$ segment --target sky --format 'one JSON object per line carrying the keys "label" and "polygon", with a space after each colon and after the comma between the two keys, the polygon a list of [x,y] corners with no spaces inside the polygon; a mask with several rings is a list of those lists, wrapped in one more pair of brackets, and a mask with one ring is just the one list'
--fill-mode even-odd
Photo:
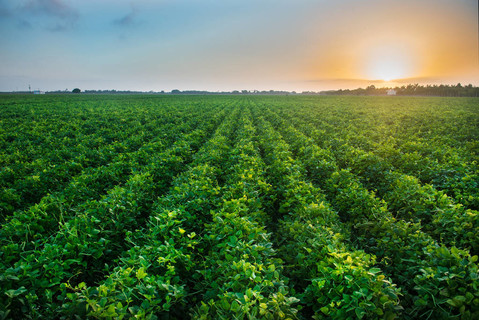
{"label": "sky", "polygon": [[0,0],[0,91],[23,91],[29,88],[47,91],[80,89],[85,90],[104,90],[108,89],[149,91],[192,90],[226,91],[235,90],[267,90],[314,91],[363,87],[373,84],[378,87],[401,85],[409,83],[432,84],[479,84],[478,0],[273,0],[135,0]]}

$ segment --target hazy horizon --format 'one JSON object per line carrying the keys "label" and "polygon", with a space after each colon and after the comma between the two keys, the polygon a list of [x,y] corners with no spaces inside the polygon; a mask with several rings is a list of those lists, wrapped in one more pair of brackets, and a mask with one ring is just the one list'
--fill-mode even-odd
{"label": "hazy horizon", "polygon": [[233,0],[225,2],[192,0],[166,1],[139,0],[135,1],[0,0],[1,52],[0,91],[26,91],[29,87],[47,91],[79,88],[83,90],[96,89],[136,90],[140,91],[203,90],[213,91],[252,90],[320,91],[340,88],[349,89],[368,86],[394,86],[408,83],[431,84],[479,84],[478,19],[478,2],[474,0],[370,0],[316,1],[310,0],[288,1],[283,0],[271,1]]}

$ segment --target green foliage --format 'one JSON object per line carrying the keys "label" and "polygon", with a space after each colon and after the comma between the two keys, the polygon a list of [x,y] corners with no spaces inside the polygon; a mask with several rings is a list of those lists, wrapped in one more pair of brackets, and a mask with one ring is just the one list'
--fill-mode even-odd
{"label": "green foliage", "polygon": [[[365,250],[375,253],[380,259],[385,268],[406,291],[405,305],[407,317],[416,317],[421,314],[427,314],[436,318],[446,318],[459,315],[465,318],[474,318],[478,311],[478,306],[470,300],[468,304],[452,304],[445,299],[434,300],[434,295],[429,292],[448,292],[449,296],[461,295],[463,290],[471,293],[477,290],[476,270],[478,265],[473,262],[475,258],[469,252],[455,248],[439,247],[435,241],[422,231],[419,223],[411,223],[395,219],[389,212],[385,201],[378,199],[375,194],[362,186],[360,179],[348,170],[340,170],[331,174],[329,179],[321,179],[324,175],[315,173],[315,169],[320,170],[318,165],[317,169],[313,167],[309,176],[325,189],[327,198],[338,212],[343,222],[350,225],[353,237]],[[442,241],[451,244],[447,237],[455,234],[460,229],[451,229],[435,221],[447,222],[451,227],[458,227],[461,216],[456,213],[461,206],[456,206],[453,215],[446,210],[438,211],[431,219],[438,224],[433,225],[438,231],[429,229],[431,233],[438,232]],[[405,186],[394,188],[404,196],[403,200],[408,204],[413,203],[413,197],[405,196],[409,190],[421,190],[423,194],[418,199],[426,205],[424,193],[435,190],[430,187],[421,187],[415,179],[405,179],[411,183],[408,190]],[[304,138],[300,132],[290,128],[284,129],[285,135],[294,146],[299,140],[310,144],[310,147],[319,149],[312,140]],[[331,162],[331,154],[317,152],[318,158],[305,158],[312,153],[300,153],[305,149],[295,148],[301,160],[321,163],[326,156]],[[350,148],[340,147],[339,157],[349,160],[343,163],[350,164],[357,168],[355,154],[360,156],[363,152],[349,153]],[[436,206],[448,208],[442,203],[446,202],[449,207],[454,207],[450,199],[437,192],[438,198],[430,202]],[[449,287],[444,274],[454,273],[458,283],[454,285],[454,289]],[[425,280],[422,271],[425,266],[429,267],[427,290],[416,284]],[[474,247],[476,241],[466,232],[466,237],[462,242],[465,247]],[[406,176],[388,171],[378,177],[381,179]],[[278,128],[287,128],[287,124],[273,113],[269,115],[277,124],[283,122]],[[463,220],[470,222],[475,221],[474,212],[469,212]],[[443,264],[444,255],[450,258],[448,263]],[[466,228],[474,228],[474,224],[468,224]],[[474,276],[456,276],[456,274],[466,275],[471,274]]]}
{"label": "green foliage", "polygon": [[392,97],[234,96],[78,95],[41,96],[3,95],[0,102],[0,319],[97,319],[185,319],[395,319],[475,319],[479,317],[478,235],[479,223],[478,112],[476,99],[449,99]]}
{"label": "green foliage", "polygon": [[[374,268],[375,257],[358,250],[352,250],[344,240],[345,234],[337,215],[326,202],[321,190],[304,181],[301,165],[291,158],[291,154],[287,146],[276,132],[260,119],[258,127],[264,129],[261,141],[263,148],[271,157],[267,157],[271,170],[277,169],[284,174],[272,174],[285,189],[280,206],[283,213],[290,213],[280,220],[276,241],[281,244],[279,250],[281,257],[289,267],[287,273],[299,294],[301,300],[307,308],[311,308],[313,314],[304,314],[316,318],[331,318],[346,319],[352,317],[365,318],[394,318],[401,310],[398,299],[399,291],[385,278],[380,269]],[[296,139],[293,144],[304,143],[308,139]],[[285,175],[281,166],[291,168]],[[305,151],[306,147],[297,149]],[[305,154],[312,155],[307,150]]]}
{"label": "green foliage", "polygon": [[282,274],[281,260],[274,258],[275,253],[266,231],[263,226],[267,223],[262,204],[269,202],[266,196],[272,188],[264,180],[264,166],[251,140],[254,135],[254,129],[247,118],[242,118],[243,127],[238,127],[235,148],[229,153],[230,157],[227,163],[224,202],[220,210],[212,213],[213,217],[212,223],[206,224],[205,251],[205,258],[200,268],[196,289],[204,292],[201,299],[203,303],[194,310],[193,317],[202,319],[221,318],[253,319],[257,318],[268,319],[294,318],[297,310],[292,306],[300,300],[290,296]]}

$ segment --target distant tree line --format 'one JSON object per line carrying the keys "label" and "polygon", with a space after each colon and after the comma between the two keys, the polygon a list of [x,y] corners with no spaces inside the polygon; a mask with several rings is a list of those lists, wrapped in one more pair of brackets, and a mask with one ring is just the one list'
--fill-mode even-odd
{"label": "distant tree line", "polygon": [[476,87],[471,84],[464,86],[459,83],[456,85],[427,85],[411,84],[394,87],[386,87],[376,88],[373,84],[365,88],[338,90],[322,91],[321,94],[334,95],[387,95],[389,90],[394,90],[396,95],[432,96],[457,97],[479,97],[479,87]]}
{"label": "distant tree line", "polygon": [[[108,90],[86,90],[82,91],[78,88],[76,88],[71,92],[76,93],[83,92],[87,94],[160,94],[187,95],[245,95],[281,95],[298,94],[294,91],[289,91],[267,90],[262,91],[256,90],[248,90],[218,91],[194,90],[180,90],[176,89],[169,91],[143,91],[121,90],[110,89]],[[70,93],[70,91],[50,91],[46,93]]]}
{"label": "distant tree line", "polygon": [[[195,95],[298,95],[296,94],[305,95],[387,95],[389,90],[394,90],[394,95],[417,96],[433,96],[456,97],[479,97],[479,88],[469,84],[464,86],[459,83],[456,85],[427,85],[411,84],[393,87],[378,87],[371,85],[365,88],[332,90],[315,92],[316,91],[305,91],[298,93],[294,91],[272,90],[244,90],[222,91],[186,90],[183,91],[176,89],[169,91],[142,91],[120,90],[111,89],[109,90],[81,90],[77,87],[71,91],[66,90],[62,91],[49,91],[45,93],[61,94],[70,93],[79,93],[83,92],[87,94],[152,94]],[[13,92],[16,93],[32,93],[30,92]]]}

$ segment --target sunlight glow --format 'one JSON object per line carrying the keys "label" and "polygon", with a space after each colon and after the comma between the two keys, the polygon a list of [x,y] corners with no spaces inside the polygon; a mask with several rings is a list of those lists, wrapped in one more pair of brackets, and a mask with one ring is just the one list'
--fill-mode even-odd
{"label": "sunlight glow", "polygon": [[395,47],[383,48],[376,49],[376,50],[370,54],[367,63],[365,73],[368,78],[372,80],[381,80],[388,81],[411,77],[413,76],[413,63],[411,57],[402,49]]}

